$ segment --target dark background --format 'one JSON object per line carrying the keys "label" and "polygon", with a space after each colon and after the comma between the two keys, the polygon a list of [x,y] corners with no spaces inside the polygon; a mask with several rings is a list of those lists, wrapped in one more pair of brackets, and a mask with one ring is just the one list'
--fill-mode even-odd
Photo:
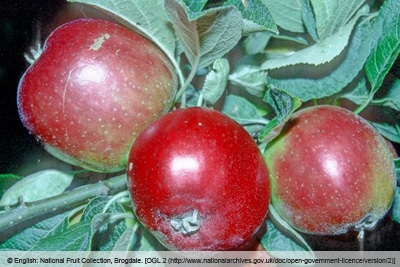
{"label": "dark background", "polygon": [[41,21],[43,25],[51,21],[56,14],[63,8],[64,1],[54,0],[40,1],[2,0],[0,5],[0,90],[1,90],[0,103],[0,173],[5,173],[17,170],[23,163],[27,151],[40,151],[40,148],[34,139],[21,124],[17,111],[16,96],[17,88],[19,79],[27,67],[23,54],[29,50],[28,47],[32,45],[36,29],[36,22]]}
{"label": "dark background", "polygon": [[[34,168],[42,168],[47,161],[50,166],[61,163],[56,161],[48,155],[22,125],[19,119],[16,101],[16,96],[19,79],[28,66],[22,54],[29,51],[29,47],[33,45],[37,30],[37,22],[41,23],[42,43],[46,36],[59,24],[72,18],[84,15],[86,11],[79,8],[72,11],[66,8],[65,0],[44,0],[38,1],[2,0],[0,5],[0,92],[0,173],[11,173],[26,174],[19,168],[27,164]],[[399,224],[394,224],[387,216],[373,231],[367,232],[364,246],[366,250],[400,250],[400,229]],[[355,232],[343,236],[329,237],[305,236],[315,250],[357,250],[359,246]],[[400,77],[399,66],[399,59],[390,73],[395,77]]]}
{"label": "dark background", "polygon": [[0,173],[11,173],[21,175],[26,175],[42,169],[54,168],[63,169],[71,167],[49,155],[41,146],[22,124],[19,118],[16,99],[18,84],[19,80],[29,65],[24,57],[24,53],[29,53],[31,47],[35,47],[39,35],[39,41],[42,45],[47,36],[57,27],[68,21],[83,17],[107,17],[101,13],[93,9],[76,4],[67,4],[66,0],[2,0],[0,6],[0,87],[1,91],[0,106]]}

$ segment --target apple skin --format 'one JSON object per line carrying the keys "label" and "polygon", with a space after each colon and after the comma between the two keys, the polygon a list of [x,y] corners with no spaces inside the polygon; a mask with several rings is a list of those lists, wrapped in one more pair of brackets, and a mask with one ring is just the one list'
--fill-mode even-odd
{"label": "apple skin", "polygon": [[345,233],[353,229],[359,229],[365,225],[372,225],[385,215],[390,207],[394,197],[396,182],[396,178],[393,157],[383,137],[363,118],[343,108],[324,105],[306,108],[295,113],[285,126],[279,136],[267,145],[264,155],[271,176],[271,202],[283,219],[299,231],[312,234],[327,235],[335,235]]}
{"label": "apple skin", "polygon": [[102,172],[112,172],[125,169],[129,151],[137,135],[151,122],[170,110],[176,86],[176,76],[169,60],[158,47],[149,40],[135,32],[110,21],[95,19],[79,19],[67,23],[56,29],[46,40],[42,54],[28,69],[20,80],[17,97],[20,117],[23,123],[44,145],[49,152],[67,162],[91,170]]}
{"label": "apple skin", "polygon": [[[201,250],[212,251],[237,249],[245,243],[250,242],[262,227],[266,218],[270,197],[270,188],[268,171],[261,152],[252,138],[243,127],[227,116],[217,111],[199,107],[191,107],[176,110],[165,115],[154,122],[139,135],[134,144],[130,153],[127,171],[128,187],[136,216],[147,229],[167,248],[173,250]],[[196,228],[186,232],[174,226],[173,221],[195,216]]]}

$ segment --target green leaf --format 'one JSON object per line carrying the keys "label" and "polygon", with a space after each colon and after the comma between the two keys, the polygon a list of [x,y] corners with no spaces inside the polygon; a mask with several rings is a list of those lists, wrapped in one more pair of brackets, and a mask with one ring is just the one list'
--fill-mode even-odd
{"label": "green leaf", "polygon": [[[400,186],[400,158],[396,158],[394,161],[395,165],[397,180],[398,185]],[[399,200],[400,202],[400,199]]]}
{"label": "green leaf", "polygon": [[54,235],[42,239],[30,250],[39,251],[85,251],[90,249],[91,229],[91,221],[81,221],[81,222],[74,224],[64,231]]}
{"label": "green leaf", "polygon": [[248,132],[253,133],[258,131],[262,129],[269,121],[262,116],[257,108],[254,104],[250,102],[246,99],[242,97],[234,95],[228,95],[225,99],[224,104],[221,111],[233,119],[240,124],[245,127]]}
{"label": "green leaf", "polygon": [[58,215],[42,221],[32,226],[33,227],[26,228],[22,231],[14,235],[10,238],[5,241],[6,242],[0,241],[0,250],[17,250],[26,251],[32,249],[40,240],[45,238],[51,235],[59,228],[64,228],[63,226],[68,219],[70,214],[71,213],[67,212],[66,213]]}
{"label": "green leaf", "polygon": [[[291,95],[305,101],[326,97],[339,92],[351,82],[358,74],[362,69],[370,51],[372,34],[370,24],[368,21],[364,21],[364,22],[355,27],[355,31],[348,46],[345,57],[338,66],[323,77],[314,79],[290,77],[282,79],[268,77],[267,82],[268,86],[272,88],[279,88],[287,92]],[[303,69],[306,68],[311,72],[319,73],[322,69],[319,67],[302,66]]]}
{"label": "green leaf", "polygon": [[7,174],[0,174],[0,183],[4,182],[2,181],[4,180],[13,179],[17,180],[22,178],[21,176],[9,173],[5,173]]}
{"label": "green leaf", "polygon": [[203,87],[202,91],[202,95],[205,101],[206,101],[213,105],[219,100],[225,90],[227,85],[228,77],[230,70],[229,62],[226,58],[221,58],[216,60],[213,64],[211,71],[207,75]]}
{"label": "green leaf", "polygon": [[[390,36],[389,34],[385,34],[380,41],[378,47],[371,56],[368,60],[366,66],[366,74],[371,84],[372,90],[373,92],[379,89],[382,84],[385,77],[389,71],[399,54],[400,48],[400,34],[399,37]],[[400,24],[400,20],[396,23]]]}
{"label": "green leaf", "polygon": [[0,201],[0,205],[4,206],[16,204],[19,202],[20,197],[22,197],[24,202],[30,202],[39,200],[57,195],[63,193],[73,180],[73,176],[60,171],[54,170],[45,170],[30,175],[24,178],[16,183],[4,193]]}
{"label": "green leaf", "polygon": [[378,130],[378,131],[380,134],[389,140],[393,142],[400,143],[400,124],[393,125],[386,123],[369,122]]}
{"label": "green leaf", "polygon": [[271,105],[274,110],[276,114],[275,118],[270,121],[259,135],[259,140],[262,142],[268,142],[274,138],[279,134],[283,127],[286,122],[295,111],[300,107],[302,103],[300,99],[293,97],[285,92],[278,89],[269,89],[264,97],[264,101]]}
{"label": "green leaf", "polygon": [[256,66],[246,65],[242,65],[237,68],[229,77],[230,82],[234,85],[244,89],[254,96],[261,97],[265,94],[266,88],[266,73],[260,70],[260,67]]}
{"label": "green leaf", "polygon": [[137,231],[138,233],[139,239],[138,246],[133,250],[138,251],[144,251],[142,252],[149,251],[162,251],[166,250],[166,248],[162,246],[160,242],[146,229],[143,227],[139,227]]}
{"label": "green leaf", "polygon": [[112,15],[117,20],[129,28],[140,31],[160,47],[165,53],[178,70],[178,65],[175,59],[176,41],[176,37],[174,32],[170,25],[170,20],[163,7],[162,1],[156,0],[128,0],[124,1],[114,0],[67,0],[68,2],[85,4]]}
{"label": "green leaf", "polygon": [[354,17],[352,20],[343,27],[339,28],[336,32],[318,42],[313,45],[295,52],[284,58],[269,59],[262,64],[261,69],[264,70],[268,70],[275,69],[298,64],[320,65],[332,61],[336,57],[344,50],[347,45],[349,41],[350,36],[357,21],[361,16],[368,14],[368,7],[361,9]]}
{"label": "green leaf", "polygon": [[391,87],[386,94],[382,97],[381,98],[372,100],[371,104],[390,108],[397,111],[400,111],[400,79],[396,79],[392,86]]}
{"label": "green leaf", "polygon": [[22,177],[12,174],[0,174],[0,199],[6,191],[14,184],[19,181]]}
{"label": "green leaf", "polygon": [[338,0],[334,1],[328,0],[311,0],[311,2],[315,16],[316,23],[316,27],[319,39],[322,40],[332,35],[342,27],[350,20],[360,7],[364,4],[365,0]]}
{"label": "green leaf", "polygon": [[127,228],[119,235],[118,239],[114,242],[114,246],[112,247],[112,251],[130,251],[133,246],[133,244],[137,237],[136,230],[138,229],[135,227],[133,228]]}
{"label": "green leaf", "polygon": [[124,212],[124,210],[121,204],[117,201],[111,197],[107,196],[101,196],[93,199],[88,203],[84,210],[84,212],[82,216],[82,220],[90,220],[94,218],[97,214],[102,213],[117,213]]}
{"label": "green leaf", "polygon": [[227,0],[224,5],[232,5],[236,7],[241,12],[244,19],[244,34],[247,34],[258,31],[269,31],[277,34],[279,32],[272,16],[265,4],[263,0],[253,0],[249,1],[235,0]]}
{"label": "green leaf", "polygon": [[293,32],[300,33],[304,32],[304,26],[302,18],[302,0],[287,0],[283,1],[279,0],[261,0],[270,12],[276,24],[286,30]]}
{"label": "green leaf", "polygon": [[285,121],[288,116],[292,114],[292,112],[300,106],[301,102],[297,99],[284,92],[277,89],[271,89],[269,90],[268,90],[264,97],[264,101],[271,105],[275,112],[278,123],[281,123]]}
{"label": "green leaf", "polygon": [[400,50],[400,2],[396,0],[386,0],[380,10],[379,14],[373,25],[373,30],[375,33],[376,43],[371,54],[366,63],[365,69],[366,75],[370,81],[372,94],[379,89],[383,81],[399,54]]}
{"label": "green leaf", "polygon": [[185,91],[186,97],[186,101],[185,106],[188,107],[198,106],[199,101],[200,97],[199,91],[198,91],[191,85],[189,85],[187,89]]}
{"label": "green leaf", "polygon": [[184,0],[184,2],[188,8],[194,12],[202,11],[206,5],[208,1],[209,0]]}
{"label": "green leaf", "polygon": [[258,53],[260,54],[255,54],[244,56],[237,62],[234,70],[229,76],[229,81],[234,85],[240,88],[245,90],[251,94],[257,97],[261,98],[264,96],[266,89],[266,73],[260,69],[260,65],[265,59],[265,53]]}
{"label": "green leaf", "polygon": [[96,197],[89,202],[85,208],[83,213],[82,216],[81,221],[89,221],[93,219],[97,214],[102,213],[104,208],[107,204],[110,199],[109,197]]}
{"label": "green leaf", "polygon": [[267,228],[268,230],[266,234],[262,237],[261,242],[264,247],[267,251],[303,251],[304,249],[291,239],[278,230],[273,223],[269,220],[267,222]]}
{"label": "green leaf", "polygon": [[278,252],[280,251],[299,251],[305,253],[298,254],[309,258],[315,258],[314,252],[303,237],[294,229],[286,222],[283,220],[271,204],[269,207],[269,216],[270,220],[267,220],[267,233],[261,238],[261,243],[266,250],[273,256],[278,257],[283,255]]}
{"label": "green leaf", "polygon": [[119,202],[114,199],[110,197],[97,197],[90,202],[86,207],[82,216],[82,220],[92,221],[92,226],[91,230],[92,234],[91,239],[91,249],[96,250],[109,251],[113,249],[120,237],[124,232],[127,228],[124,220],[119,219],[115,220],[113,216],[124,214],[125,212],[124,208]]}
{"label": "green leaf", "polygon": [[[61,251],[102,250],[102,251],[111,250],[115,245],[117,241],[125,230],[126,226],[122,220],[111,220],[113,215],[124,212],[124,211],[120,204],[114,201],[109,206],[110,197],[98,197],[91,200],[86,206],[81,217],[80,221],[71,225],[64,223],[53,229],[32,248],[32,250],[41,250],[45,251],[50,250],[57,250]],[[105,206],[109,209],[104,210]]]}
{"label": "green leaf", "polygon": [[247,55],[253,54],[264,53],[266,47],[272,36],[273,35],[269,32],[259,32],[248,35],[246,38],[243,42],[243,52]]}
{"label": "green leaf", "polygon": [[96,232],[94,237],[92,241],[92,249],[95,250],[106,251],[110,251],[114,250],[122,245],[121,241],[122,236],[127,229],[127,227],[124,220],[117,220],[111,221]]}
{"label": "green leaf", "polygon": [[205,67],[213,63],[216,59],[220,58],[227,53],[238,43],[242,36],[243,23],[241,14],[237,9],[231,6],[212,8],[200,13],[193,13],[188,10],[177,0],[165,0],[165,8],[168,12],[172,20],[178,38],[184,50],[187,59],[194,69]]}
{"label": "green leaf", "polygon": [[[104,226],[105,230],[102,232],[106,232],[107,235],[107,227],[112,214],[110,213],[97,213],[91,220],[91,225],[90,234],[91,232],[90,240],[90,244],[89,246],[91,250],[100,250],[99,246],[100,247],[102,246],[102,242],[101,238],[97,237],[97,232]],[[118,234],[120,235],[123,231],[122,231]]]}
{"label": "green leaf", "polygon": [[358,105],[360,105],[364,103],[368,100],[369,96],[369,89],[367,88],[366,79],[367,78],[363,77],[362,78],[357,84],[351,91],[347,92],[340,96],[340,98],[344,98],[349,100]]}
{"label": "green leaf", "polygon": [[392,220],[398,223],[400,223],[400,187],[396,187],[395,197],[394,200],[392,210]]}
{"label": "green leaf", "polygon": [[303,0],[302,17],[305,27],[310,36],[314,39],[313,40],[317,42],[319,39],[317,32],[316,25],[316,21],[315,17],[311,4],[311,0]]}

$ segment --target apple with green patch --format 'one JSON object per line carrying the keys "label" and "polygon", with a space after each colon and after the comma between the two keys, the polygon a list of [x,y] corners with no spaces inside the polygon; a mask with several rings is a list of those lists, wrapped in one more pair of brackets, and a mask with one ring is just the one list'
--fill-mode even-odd
{"label": "apple with green patch", "polygon": [[271,202],[282,218],[299,231],[312,234],[329,235],[342,234],[354,229],[359,230],[374,226],[387,212],[391,206],[395,194],[396,178],[393,157],[384,139],[366,120],[350,111],[345,109],[333,106],[316,106],[301,110],[294,114],[283,128],[279,136],[267,145],[264,155],[270,173],[271,183]]}

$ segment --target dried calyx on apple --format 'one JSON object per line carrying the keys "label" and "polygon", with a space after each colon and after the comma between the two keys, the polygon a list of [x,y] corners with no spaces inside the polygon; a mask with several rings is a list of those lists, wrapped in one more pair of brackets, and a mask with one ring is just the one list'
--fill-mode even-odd
{"label": "dried calyx on apple", "polygon": [[252,240],[265,223],[270,197],[270,185],[268,171],[261,152],[252,138],[245,129],[231,118],[215,110],[197,107],[179,109],[169,113],[156,120],[139,135],[134,144],[130,153],[127,171],[128,187],[136,216],[149,231],[166,247],[173,250],[206,250],[211,251],[236,249]]}

